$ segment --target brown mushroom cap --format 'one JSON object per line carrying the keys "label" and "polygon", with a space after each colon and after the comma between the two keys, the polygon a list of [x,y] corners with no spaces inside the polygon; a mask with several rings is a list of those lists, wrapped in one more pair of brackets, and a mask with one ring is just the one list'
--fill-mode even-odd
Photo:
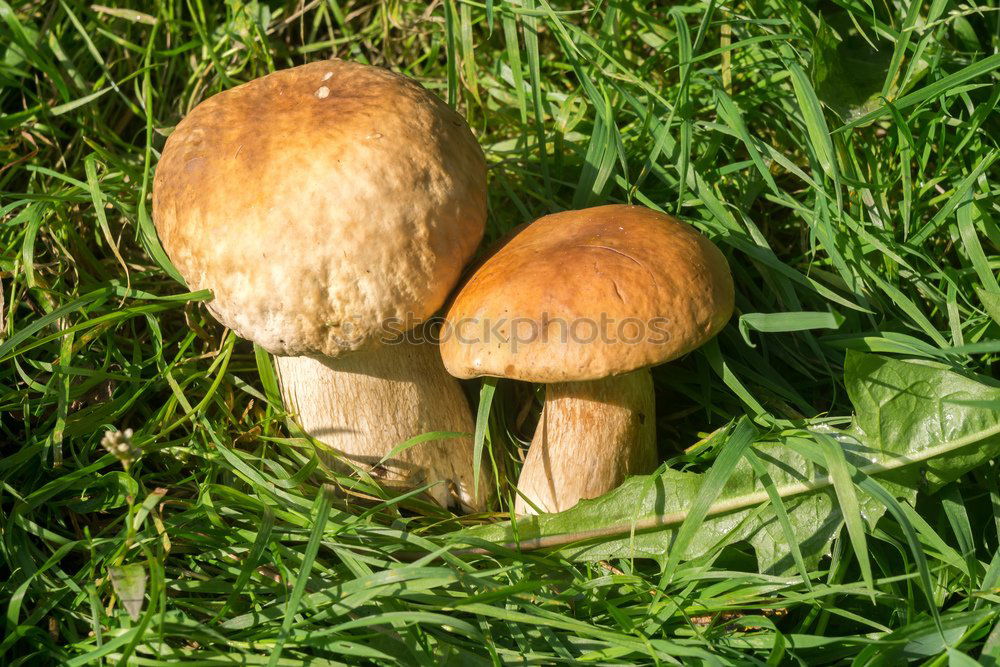
{"label": "brown mushroom cap", "polygon": [[[457,377],[499,376],[540,383],[592,380],[619,374],[675,359],[705,343],[723,327],[733,311],[733,283],[725,257],[714,245],[691,226],[662,213],[635,206],[611,205],[544,216],[521,231],[476,271],[450,305],[440,350],[447,370]],[[601,321],[608,335],[600,334]],[[639,325],[643,334],[635,341]]]}
{"label": "brown mushroom cap", "polygon": [[483,235],[486,211],[485,159],[463,118],[416,82],[382,69],[333,59],[280,71],[216,95],[197,106],[170,135],[155,175],[153,217],[165,249],[192,289],[211,288],[215,297],[209,307],[222,323],[277,355],[325,355],[331,357],[377,344],[387,324],[398,332],[401,323],[415,324],[440,308]]}

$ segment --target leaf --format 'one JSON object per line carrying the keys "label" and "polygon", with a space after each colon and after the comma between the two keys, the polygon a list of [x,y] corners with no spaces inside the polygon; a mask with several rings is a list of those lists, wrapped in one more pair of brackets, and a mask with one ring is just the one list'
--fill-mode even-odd
{"label": "leaf", "polygon": [[412,437],[395,445],[385,454],[381,458],[375,465],[376,468],[405,451],[415,446],[426,442],[433,441],[461,439],[466,439],[470,437],[470,433],[443,431],[430,431]]}
{"label": "leaf", "polygon": [[870,477],[863,477],[860,481],[859,486],[875,499],[881,501],[883,507],[894,516],[905,537],[916,564],[922,587],[928,602],[935,625],[939,632],[943,635],[944,631],[938,606],[935,600],[934,589],[926,556],[920,544],[914,527],[908,519],[905,511],[893,495],[887,490]]}
{"label": "leaf", "polygon": [[109,573],[113,589],[132,620],[137,622],[142,611],[147,579],[144,565],[136,563],[120,567],[109,567]]}
{"label": "leaf", "polygon": [[823,450],[825,466],[831,479],[838,502],[838,510],[844,520],[861,572],[863,581],[869,589],[874,589],[874,581],[864,529],[864,522],[853,478],[853,472],[842,449],[834,439],[825,434],[818,434],[825,446]]}
{"label": "leaf", "polygon": [[1000,620],[994,626],[983,646],[981,654],[982,657],[988,657],[993,659],[995,664],[1000,658]]}
{"label": "leaf", "polygon": [[949,660],[949,667],[979,667],[981,663],[962,652],[956,649],[950,647],[946,649]]}
{"label": "leaf", "polygon": [[473,462],[473,477],[474,481],[473,492],[473,497],[478,497],[479,491],[480,472],[482,461],[482,454],[487,431],[489,414],[496,386],[496,378],[485,378],[482,384],[476,422],[474,437]]}
{"label": "leaf", "polygon": [[749,313],[741,315],[738,321],[738,328],[745,342],[751,347],[756,347],[749,337],[749,331],[754,330],[764,333],[777,333],[801,331],[817,329],[839,329],[845,320],[844,316],[835,311],[827,312],[800,312],[764,313]]}
{"label": "leaf", "polygon": [[[600,560],[619,557],[661,559],[675,539],[678,529],[690,515],[693,501],[698,497],[705,475],[668,469],[660,475],[631,477],[616,490],[599,498],[582,502],[573,508],[560,513],[519,518],[515,527],[508,523],[488,525],[467,531],[463,537],[502,543],[522,550],[559,547],[565,556],[582,560]],[[764,554],[758,553],[763,569],[776,570],[775,564],[788,552],[787,545],[775,550],[770,546],[784,541],[779,521],[765,518],[773,513],[765,504],[769,497],[762,485],[758,487],[751,467],[741,464],[732,472],[721,492],[705,512],[705,518],[696,524],[683,550],[674,550],[677,559],[690,559],[734,542],[753,539],[758,532],[767,531]],[[807,461],[773,442],[770,446],[758,443],[755,453],[775,483],[779,495],[785,498],[790,523],[798,538],[805,563],[814,562],[840,524],[826,525],[835,505],[830,492],[789,500],[794,486],[799,494],[804,490],[783,470],[800,468],[807,471],[802,480],[820,476]],[[807,533],[822,535],[818,542],[805,539]],[[778,453],[793,462],[779,461]],[[792,567],[791,558],[780,569]]]}
{"label": "leaf", "polygon": [[881,106],[880,95],[888,73],[893,51],[891,41],[879,38],[874,34],[861,34],[848,12],[841,11],[821,18],[813,43],[810,75],[820,100],[846,121],[854,120]]}
{"label": "leaf", "polygon": [[743,458],[743,453],[757,437],[757,432],[748,418],[744,417],[736,424],[731,435],[723,445],[715,463],[705,475],[703,480],[683,522],[677,532],[670,549],[667,561],[664,568],[664,577],[668,579],[698,532],[700,525],[723,489],[727,481]]}
{"label": "leaf", "polygon": [[109,86],[90,94],[72,101],[52,107],[48,110],[51,115],[56,116],[62,115],[73,111],[80,107],[85,105],[101,97],[114,88]]}
{"label": "leaf", "polygon": [[[830,542],[845,522],[823,448],[839,446],[850,477],[863,482],[857,495],[858,511],[871,527],[887,510],[886,496],[863,480],[874,477],[891,498],[913,502],[918,489],[925,489],[924,472],[936,488],[1000,454],[1000,389],[987,382],[967,377],[935,364],[898,360],[848,350],[845,375],[848,391],[857,411],[853,426],[846,430],[818,427],[813,431],[792,429],[749,445],[757,461],[742,458],[727,474],[720,492],[711,489],[721,475],[668,469],[659,475],[632,477],[612,493],[581,503],[565,512],[520,518],[514,526],[508,522],[476,527],[452,534],[453,539],[481,547],[484,541],[524,550],[559,547],[564,556],[585,560],[632,557],[690,559],[713,553],[730,544],[746,540],[753,546],[762,572],[782,573],[793,569],[797,559],[789,545],[789,530],[798,544],[803,564],[815,564],[828,550]],[[784,502],[784,518],[774,511],[772,499],[777,496]],[[697,506],[704,493],[714,498],[707,508]],[[680,526],[686,526],[686,541],[677,540]],[[728,438],[742,438],[735,429]],[[670,544],[680,545],[672,554]]]}
{"label": "leaf", "polygon": [[127,289],[132,283],[128,266],[122,256],[108,224],[105,208],[105,197],[101,189],[97,173],[97,159],[95,154],[91,154],[85,160],[85,170],[87,178],[87,183],[98,224],[108,245],[125,274]]}
{"label": "leaf", "polygon": [[911,623],[881,637],[877,643],[872,643],[860,651],[852,664],[886,666],[905,664],[921,658],[929,658],[937,655],[958,643],[969,627],[981,621],[989,615],[989,610],[976,610],[949,614],[943,618],[941,628],[933,620],[921,620]]}
{"label": "leaf", "polygon": [[951,26],[954,33],[962,47],[964,51],[974,52],[981,49],[978,37],[975,30],[969,20],[963,16],[956,16],[953,21]]}
{"label": "leaf", "polygon": [[985,311],[996,323],[1000,324],[1000,293],[995,293],[976,287],[975,291]]}
{"label": "leaf", "polygon": [[139,492],[139,485],[131,476],[121,471],[113,471],[103,475],[99,475],[81,481],[81,492],[68,506],[75,512],[80,514],[115,509],[126,505],[129,497],[135,498]]}
{"label": "leaf", "polygon": [[[879,356],[848,352],[845,370],[847,390],[856,411],[855,427],[861,431],[861,438],[872,448],[885,454],[906,455],[919,454],[931,491],[936,490],[982,462],[1000,456],[1000,387],[947,370],[943,365],[927,362],[906,362]],[[905,481],[916,483],[918,471],[911,469],[912,478]]]}
{"label": "leaf", "polygon": [[187,283],[168,257],[159,240],[156,230],[143,201],[138,201],[137,206],[138,233],[137,238],[148,254],[162,270],[177,282],[186,288]]}
{"label": "leaf", "polygon": [[[766,469],[754,452],[749,451],[744,454],[768,494],[770,503],[782,532],[781,535],[787,543],[797,570],[807,588],[812,589],[806,564],[786,507]],[[758,554],[764,551],[766,543],[762,543],[755,548]],[[768,563],[776,560],[774,552],[768,554]],[[780,540],[774,540],[772,544],[780,544]]]}
{"label": "leaf", "polygon": [[835,181],[839,179],[839,170],[829,129],[824,116],[820,101],[806,74],[798,64],[790,59],[791,50],[784,46],[781,51],[789,58],[786,66],[791,76],[791,80],[806,128],[811,149],[823,171]]}
{"label": "leaf", "polygon": [[723,90],[718,89],[716,95],[718,105],[717,112],[721,119],[733,130],[743,143],[751,159],[764,181],[768,185],[772,192],[778,193],[780,190],[772,175],[768,166],[756,145],[745,123],[742,113],[735,103]]}
{"label": "leaf", "polygon": [[[898,111],[920,104],[956,87],[969,80],[983,76],[1000,66],[1000,53],[995,53],[987,57],[973,61],[970,65],[960,70],[942,77],[927,85],[894,100],[892,106]],[[866,125],[891,113],[888,104],[877,108],[856,119],[849,122],[834,130],[835,133],[847,131],[855,127]]]}
{"label": "leaf", "polygon": [[268,666],[273,667],[279,663],[281,654],[290,632],[297,612],[305,593],[305,588],[314,562],[320,547],[330,512],[334,489],[333,485],[325,484],[320,490],[313,508],[314,521],[310,533],[309,539],[304,548],[300,568],[296,576],[292,590],[287,600],[279,636],[271,653]]}
{"label": "leaf", "polygon": [[276,372],[269,356],[266,350],[258,344],[254,343],[254,349],[255,361],[267,401],[270,406],[281,410],[283,404]]}

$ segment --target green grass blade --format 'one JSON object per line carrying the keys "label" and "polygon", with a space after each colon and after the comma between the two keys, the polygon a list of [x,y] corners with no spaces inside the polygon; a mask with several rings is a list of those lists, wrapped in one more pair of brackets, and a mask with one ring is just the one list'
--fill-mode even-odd
{"label": "green grass blade", "polygon": [[274,667],[279,661],[296,615],[302,602],[307,582],[321,544],[332,504],[333,488],[328,485],[324,485],[318,494],[313,513],[314,519],[312,529],[302,554],[302,561],[286,603],[279,636],[274,646],[268,663],[269,667]]}
{"label": "green grass blade", "polygon": [[736,422],[713,465],[699,489],[695,499],[669,548],[668,556],[661,573],[661,582],[670,582],[689,544],[708,513],[709,509],[744,454],[757,437],[757,432],[748,418],[745,417]]}

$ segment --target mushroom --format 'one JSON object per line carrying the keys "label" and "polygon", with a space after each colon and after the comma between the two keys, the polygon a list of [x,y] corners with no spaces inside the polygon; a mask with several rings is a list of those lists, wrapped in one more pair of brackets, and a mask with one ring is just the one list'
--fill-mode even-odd
{"label": "mushroom", "polygon": [[557,512],[616,488],[628,475],[650,473],[656,466],[654,391],[649,367],[680,357],[709,340],[722,328],[732,313],[734,296],[732,279],[724,255],[694,228],[667,215],[643,207],[611,205],[544,216],[523,229],[479,267],[456,296],[447,313],[440,349],[447,371],[460,378],[493,376],[547,384],[542,414],[520,474],[515,513]]}
{"label": "mushroom", "polygon": [[152,214],[165,250],[192,289],[211,288],[214,298],[207,307],[222,324],[274,354],[283,400],[304,431],[390,485],[409,488],[431,482],[430,494],[441,504],[481,510],[488,502],[491,486],[484,471],[474,496],[472,442],[464,437],[424,441],[382,461],[401,442],[431,431],[471,433],[474,422],[459,383],[445,372],[436,346],[411,334],[441,307],[482,237],[486,214],[486,168],[484,156],[463,118],[418,83],[383,69],[332,59],[279,71],[214,96],[195,107],[169,136],[155,175]]}

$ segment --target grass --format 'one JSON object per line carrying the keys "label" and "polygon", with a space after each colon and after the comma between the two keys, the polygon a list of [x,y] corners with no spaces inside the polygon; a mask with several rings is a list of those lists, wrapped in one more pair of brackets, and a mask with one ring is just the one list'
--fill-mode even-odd
{"label": "grass", "polygon": [[[4,301],[0,325],[0,662],[7,664],[428,664],[766,664],[996,664],[1000,659],[1000,485],[994,460],[940,489],[898,502],[832,461],[838,498],[876,498],[890,511],[873,526],[854,509],[828,557],[786,574],[759,574],[753,550],[738,542],[698,559],[575,561],[558,549],[520,552],[488,544],[479,554],[456,555],[440,536],[495,517],[454,517],[414,497],[391,498],[367,481],[322,471],[310,442],[287,432],[266,355],[220,328],[203,307],[210,294],[186,292],[161,251],[149,218],[151,173],[170,128],[204,97],[269,71],[334,55],[390,67],[415,77],[466,114],[491,163],[488,241],[526,220],[567,208],[628,200],[683,216],[711,237],[727,253],[736,279],[738,315],[714,345],[655,371],[661,453],[674,466],[721,471],[747,449],[720,436],[686,454],[682,451],[745,414],[763,432],[852,414],[843,384],[846,349],[943,362],[958,370],[992,376],[1000,355],[1000,75],[1000,11],[989,3],[889,0],[557,3],[544,0],[412,2],[290,2],[159,0],[104,6],[74,0],[0,1],[0,260]],[[530,389],[504,381],[485,385],[480,431],[491,455],[517,463],[514,445],[530,434]],[[127,471],[100,446],[106,430],[133,428],[141,456]]]}

